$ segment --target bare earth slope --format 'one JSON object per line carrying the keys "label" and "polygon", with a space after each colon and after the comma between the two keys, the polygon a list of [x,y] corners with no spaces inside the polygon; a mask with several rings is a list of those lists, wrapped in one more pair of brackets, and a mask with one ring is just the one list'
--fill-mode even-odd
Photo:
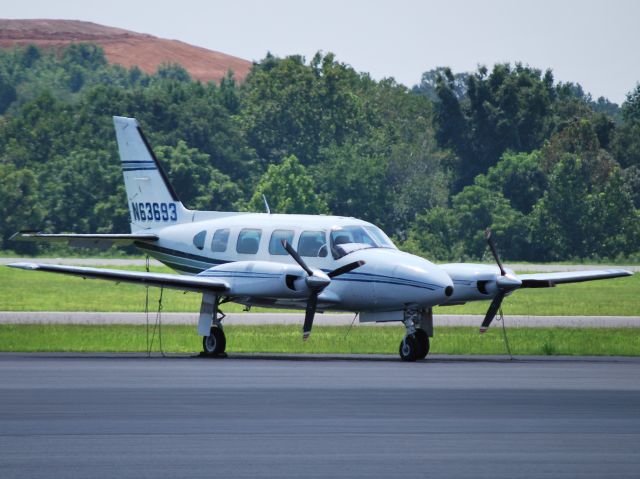
{"label": "bare earth slope", "polygon": [[170,40],[117,28],[109,27],[89,22],[70,20],[16,20],[0,19],[0,47],[5,48],[21,45],[33,44],[43,48],[60,48],[72,43],[84,42],[99,44],[104,50],[108,61],[128,68],[137,65],[141,70],[153,74],[162,63],[177,63],[183,66],[193,78],[204,82],[212,80],[219,81],[230,70],[234,71],[236,79],[241,80],[247,75],[251,67],[251,62],[237,57],[195,46],[175,40]]}

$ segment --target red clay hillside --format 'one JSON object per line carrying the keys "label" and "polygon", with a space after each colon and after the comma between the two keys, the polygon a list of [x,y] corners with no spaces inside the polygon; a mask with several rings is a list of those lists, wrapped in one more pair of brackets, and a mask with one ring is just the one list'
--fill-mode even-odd
{"label": "red clay hillside", "polygon": [[247,75],[251,67],[251,62],[237,57],[195,46],[175,40],[170,40],[88,22],[71,20],[16,20],[0,19],[0,48],[7,48],[32,44],[42,48],[60,48],[75,42],[95,43],[103,48],[109,62],[127,67],[137,66],[146,73],[154,73],[162,63],[177,63],[183,66],[193,78],[204,82],[212,80],[219,81],[229,69],[233,70],[236,79],[241,80]]}

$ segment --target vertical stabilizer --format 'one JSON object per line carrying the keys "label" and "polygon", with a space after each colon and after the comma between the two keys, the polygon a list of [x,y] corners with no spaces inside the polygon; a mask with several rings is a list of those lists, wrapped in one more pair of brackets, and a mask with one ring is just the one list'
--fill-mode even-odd
{"label": "vertical stabilizer", "polygon": [[114,123],[131,218],[131,228],[132,232],[144,229],[153,229],[174,224],[190,221],[190,213],[182,204],[170,183],[166,174],[157,160],[137,121],[132,118],[114,117]]}

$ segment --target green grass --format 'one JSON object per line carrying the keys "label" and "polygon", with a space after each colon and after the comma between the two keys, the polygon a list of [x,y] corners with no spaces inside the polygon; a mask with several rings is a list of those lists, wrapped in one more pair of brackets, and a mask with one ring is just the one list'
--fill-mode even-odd
{"label": "green grass", "polygon": [[[76,311],[99,312],[138,312],[144,310],[145,288],[140,286],[128,284],[117,284],[111,281],[89,280],[65,275],[23,270],[0,266],[0,311]],[[199,311],[201,295],[196,293],[185,293],[173,290],[165,290],[163,294],[163,311],[174,312],[190,312]],[[149,288],[150,311],[156,310],[160,290],[156,288]],[[235,304],[226,304],[224,312],[241,312],[243,307]],[[150,271],[169,273],[173,272],[167,267],[152,267]],[[143,271],[144,267],[119,267],[116,269]],[[252,309],[253,312],[261,309]]]}
{"label": "green grass", "polygon": [[[94,280],[84,280],[80,278],[48,273],[27,271],[0,266],[0,311],[67,311],[134,312],[144,310],[145,288],[133,285]],[[632,316],[640,315],[640,273],[630,277],[599,281],[562,285],[555,288],[522,290],[505,299],[503,304],[505,315],[609,315]],[[164,294],[163,306],[165,311],[176,312],[193,312],[199,310],[200,294],[167,290]],[[485,314],[489,303],[485,301],[472,303],[461,306],[436,308],[436,314]],[[151,310],[156,307],[159,290],[151,287],[150,292]],[[243,310],[240,305],[226,304],[224,312],[237,312]],[[171,272],[168,268],[157,267],[153,271]],[[129,267],[120,269],[142,270],[143,268]]]}
{"label": "green grass", "polygon": [[[313,336],[306,343],[301,340],[301,332],[298,326],[269,325],[265,326],[226,326],[227,350],[232,352],[385,354],[397,354],[398,345],[404,333],[403,326],[358,326],[351,329],[345,326],[322,326],[314,328]],[[23,352],[52,351],[77,352],[146,352],[146,327],[142,326],[26,325],[16,325],[0,325],[0,351]],[[591,328],[510,328],[507,332],[513,355],[571,355],[640,356],[640,329],[630,328],[609,329]],[[477,328],[463,327],[439,328],[432,340],[431,352],[435,354],[506,354],[501,329],[495,328],[482,335],[478,334]],[[183,353],[198,353],[201,349],[201,338],[197,336],[194,326],[170,326],[162,327],[164,352]],[[158,338],[156,333],[153,349],[157,351]]]}

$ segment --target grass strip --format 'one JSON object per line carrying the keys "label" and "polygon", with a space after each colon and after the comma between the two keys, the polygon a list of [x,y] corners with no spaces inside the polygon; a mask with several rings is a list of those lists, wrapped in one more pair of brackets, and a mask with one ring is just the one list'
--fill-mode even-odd
{"label": "grass strip", "polygon": [[[404,334],[403,326],[356,326],[349,331],[349,326],[317,326],[308,342],[302,342],[300,327],[284,325],[238,326],[225,326],[228,352],[314,353],[377,354],[397,354],[398,346]],[[146,327],[135,325],[19,325],[0,325],[0,351],[11,352],[145,352],[147,347]],[[511,328],[507,330],[512,353],[518,355],[640,356],[640,329],[632,328]],[[437,354],[506,354],[501,328],[494,328],[480,336],[476,327],[444,327],[437,330],[431,344],[431,352]],[[195,326],[166,325],[161,328],[164,352],[185,353],[198,353],[201,349],[201,339],[195,331]],[[158,334],[156,330],[153,350],[158,351]]]}
{"label": "grass strip", "polygon": [[[80,278],[42,272],[26,271],[0,266],[0,311],[74,311],[107,312],[140,312],[144,309],[145,287],[94,280],[84,280]],[[516,292],[504,300],[503,307],[506,315],[530,315],[633,316],[640,315],[640,274],[625,278],[561,285],[555,288],[531,289]],[[201,298],[199,294],[167,290],[163,299],[164,312],[194,312],[199,310]],[[489,304],[487,300],[459,306],[435,308],[435,314],[485,314]],[[157,308],[158,288],[149,288],[150,310]],[[225,304],[224,312],[242,312],[242,305]],[[171,272],[168,268],[155,266],[154,271]],[[118,269],[143,270],[143,268],[128,267]],[[275,311],[260,309],[252,309],[252,311]]]}

